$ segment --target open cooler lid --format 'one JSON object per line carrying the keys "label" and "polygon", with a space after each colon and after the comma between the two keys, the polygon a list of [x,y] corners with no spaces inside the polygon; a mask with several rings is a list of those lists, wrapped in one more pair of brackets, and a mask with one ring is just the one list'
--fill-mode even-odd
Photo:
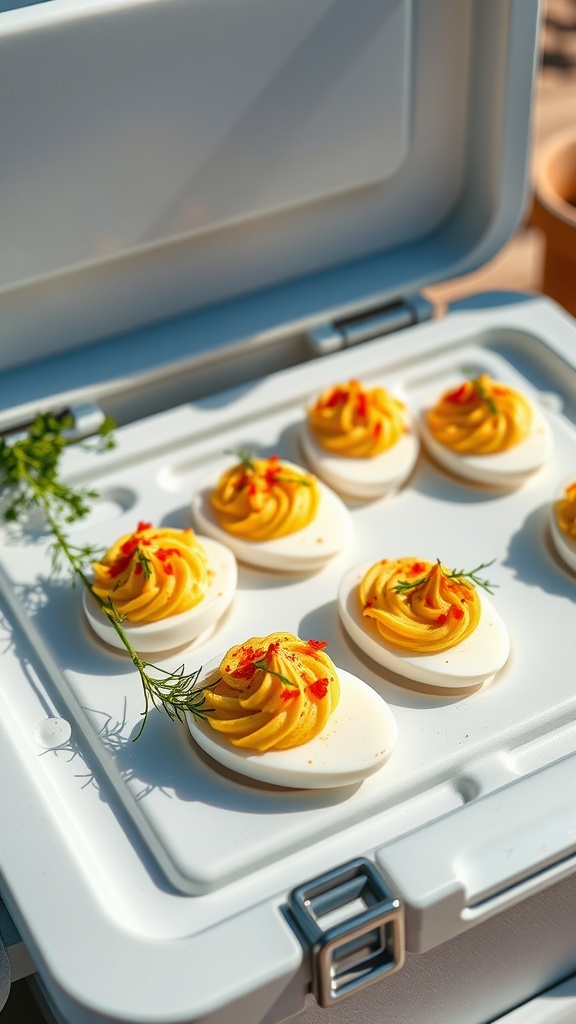
{"label": "open cooler lid", "polygon": [[[122,341],[133,375],[194,352],[312,328],[328,319],[414,295],[426,283],[469,271],[492,256],[515,228],[523,206],[538,7],[537,0],[220,0],[51,0],[26,6],[9,0],[0,13],[0,205],[3,211],[0,256],[0,366],[6,370],[186,313],[182,331]],[[111,378],[125,372],[106,350],[102,359]],[[2,401],[15,404],[13,388]],[[88,361],[77,376],[93,372]]]}

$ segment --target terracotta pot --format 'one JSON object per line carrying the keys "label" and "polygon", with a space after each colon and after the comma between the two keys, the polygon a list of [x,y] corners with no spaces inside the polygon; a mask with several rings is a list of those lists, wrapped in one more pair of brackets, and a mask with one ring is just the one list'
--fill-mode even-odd
{"label": "terracotta pot", "polygon": [[572,314],[576,316],[576,129],[572,128],[553,135],[543,147],[535,168],[535,191],[532,221],[543,230],[546,242],[542,290],[561,304]]}

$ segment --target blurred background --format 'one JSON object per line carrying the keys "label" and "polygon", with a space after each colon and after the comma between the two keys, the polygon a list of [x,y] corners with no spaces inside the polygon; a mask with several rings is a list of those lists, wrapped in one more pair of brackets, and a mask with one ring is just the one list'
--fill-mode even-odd
{"label": "blurred background", "polygon": [[[532,142],[532,181],[541,155],[548,141],[554,134],[571,127],[576,140],[576,0],[547,0],[543,5],[540,63],[536,84],[535,107]],[[544,291],[544,263],[545,239],[541,230],[534,222],[533,212],[530,204],[523,222],[513,237],[495,258],[475,273],[432,286],[424,291],[427,297],[441,309],[454,300],[479,291],[497,290]],[[576,268],[576,231],[575,227],[574,258]],[[576,275],[573,291],[576,304]],[[576,205],[573,218],[576,226]]]}

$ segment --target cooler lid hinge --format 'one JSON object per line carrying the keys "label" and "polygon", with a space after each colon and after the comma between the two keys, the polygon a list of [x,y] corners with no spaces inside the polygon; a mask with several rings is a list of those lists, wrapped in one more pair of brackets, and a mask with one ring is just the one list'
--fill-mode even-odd
{"label": "cooler lid hinge", "polygon": [[408,299],[401,299],[358,313],[353,316],[337,319],[330,323],[322,324],[309,331],[309,343],[317,355],[323,355],[389,334],[431,318],[433,310],[432,304],[418,294]]}

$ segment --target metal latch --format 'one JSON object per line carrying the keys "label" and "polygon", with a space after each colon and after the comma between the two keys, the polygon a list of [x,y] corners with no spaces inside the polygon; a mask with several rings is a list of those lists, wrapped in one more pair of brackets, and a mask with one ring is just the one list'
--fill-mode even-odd
{"label": "metal latch", "polygon": [[424,321],[432,317],[433,305],[420,295],[414,295],[408,300],[400,300],[367,310],[353,316],[342,318],[315,328],[310,331],[308,337],[311,346],[317,354],[321,355],[377,338]]}
{"label": "metal latch", "polygon": [[404,961],[404,918],[402,902],[390,894],[374,865],[364,858],[359,858],[330,871],[293,890],[289,899],[290,910],[312,953],[313,991],[320,1006],[325,1007],[400,969]]}

